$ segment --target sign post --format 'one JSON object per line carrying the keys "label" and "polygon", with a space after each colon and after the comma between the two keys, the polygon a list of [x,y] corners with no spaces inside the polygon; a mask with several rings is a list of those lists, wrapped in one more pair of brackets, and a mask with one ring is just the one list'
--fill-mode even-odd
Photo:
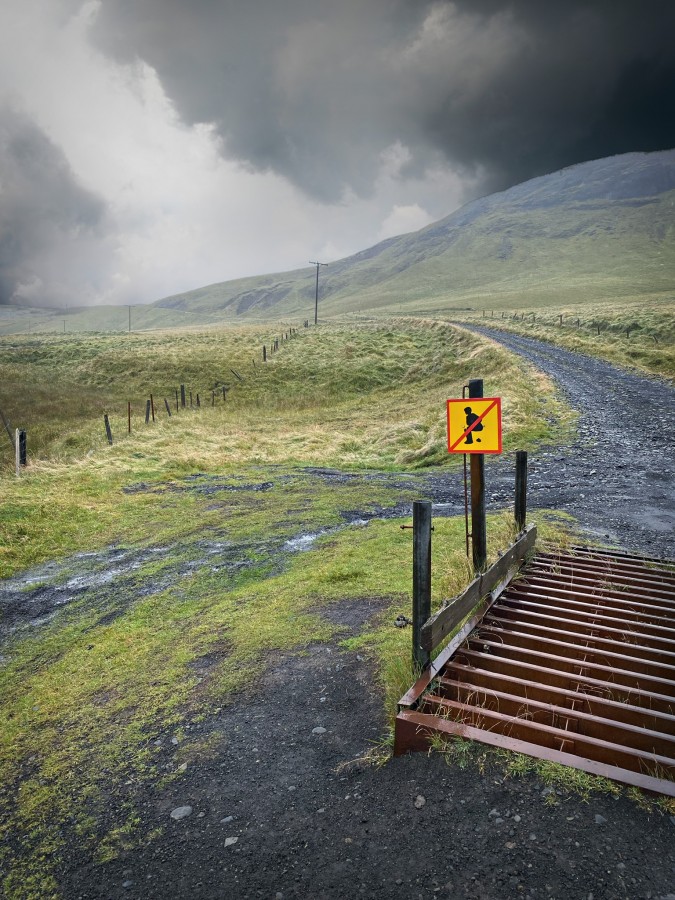
{"label": "sign post", "polygon": [[501,398],[483,398],[483,379],[473,379],[468,382],[469,398],[447,400],[448,452],[470,454],[471,494],[471,532],[473,565],[477,572],[484,570],[487,564],[486,512],[485,503],[484,455],[490,453],[499,454],[502,450],[501,411]]}

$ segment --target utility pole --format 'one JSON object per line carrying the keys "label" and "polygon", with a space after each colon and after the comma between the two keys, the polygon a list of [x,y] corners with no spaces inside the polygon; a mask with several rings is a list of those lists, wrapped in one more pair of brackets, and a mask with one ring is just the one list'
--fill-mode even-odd
{"label": "utility pole", "polygon": [[316,278],[315,301],[315,313],[314,324],[317,325],[318,321],[318,303],[319,281],[319,267],[328,265],[325,263],[314,261],[309,261],[310,264],[316,266]]}

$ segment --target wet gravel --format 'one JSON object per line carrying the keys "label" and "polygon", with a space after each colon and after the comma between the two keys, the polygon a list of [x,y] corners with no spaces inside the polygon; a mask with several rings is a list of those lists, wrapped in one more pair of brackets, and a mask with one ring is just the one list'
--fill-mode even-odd
{"label": "wet gravel", "polygon": [[[528,478],[528,501],[533,507],[562,509],[573,514],[588,531],[590,538],[659,557],[675,559],[675,389],[661,380],[647,378],[621,370],[598,359],[573,353],[558,347],[493,329],[477,328],[472,329],[490,337],[522,356],[551,377],[569,402],[579,413],[578,438],[569,445],[532,454]],[[491,493],[493,501],[501,498],[498,488]]]}

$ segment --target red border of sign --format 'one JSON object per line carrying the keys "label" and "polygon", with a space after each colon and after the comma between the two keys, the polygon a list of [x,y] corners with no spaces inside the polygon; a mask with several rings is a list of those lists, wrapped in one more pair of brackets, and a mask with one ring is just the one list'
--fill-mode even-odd
{"label": "red border of sign", "polygon": [[[448,452],[462,454],[500,454],[502,451],[502,432],[501,401],[501,397],[476,397],[474,398],[466,398],[448,399],[446,405],[447,430],[448,442]],[[492,405],[487,408],[477,422],[481,420],[490,410],[496,407],[498,418],[498,449],[494,450],[472,449],[468,448],[456,449],[451,449],[450,438],[450,403],[460,403],[467,404],[472,400],[491,401]]]}

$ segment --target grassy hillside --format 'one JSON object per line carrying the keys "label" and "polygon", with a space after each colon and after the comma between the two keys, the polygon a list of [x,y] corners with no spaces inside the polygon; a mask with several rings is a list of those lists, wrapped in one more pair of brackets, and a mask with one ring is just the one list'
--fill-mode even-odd
{"label": "grassy hillside", "polygon": [[[675,150],[650,154],[631,154],[578,165],[470,203],[452,215],[413,234],[393,238],[320,270],[320,308],[322,316],[378,309],[431,312],[440,308],[548,306],[626,297],[672,297],[675,278]],[[314,297],[313,269],[216,284],[159,301],[157,307],[262,318],[277,315],[306,318],[312,312]]]}

